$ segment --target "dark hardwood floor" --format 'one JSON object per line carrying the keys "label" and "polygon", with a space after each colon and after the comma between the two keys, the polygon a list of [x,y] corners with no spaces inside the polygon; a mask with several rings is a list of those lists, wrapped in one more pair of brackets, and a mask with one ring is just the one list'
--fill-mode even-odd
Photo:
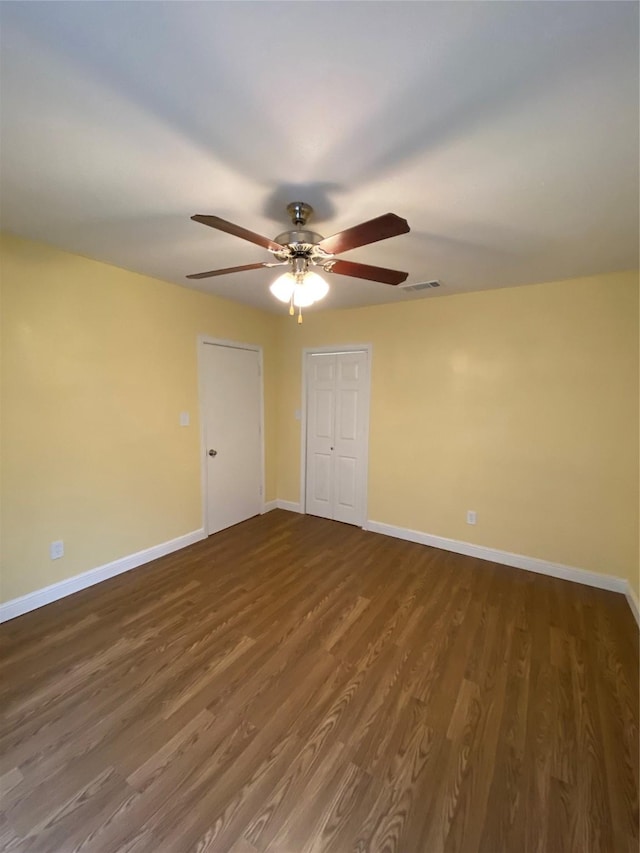
{"label": "dark hardwood floor", "polygon": [[183,853],[191,851],[297,853],[368,851],[491,853],[638,853],[638,630],[623,596],[384,537],[320,519],[275,511],[2,626],[2,692],[0,849],[5,851]]}

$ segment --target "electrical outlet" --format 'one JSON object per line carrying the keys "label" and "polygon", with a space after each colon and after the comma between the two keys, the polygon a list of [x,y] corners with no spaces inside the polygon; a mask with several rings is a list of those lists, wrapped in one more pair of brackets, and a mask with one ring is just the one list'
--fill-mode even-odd
{"label": "electrical outlet", "polygon": [[475,525],[477,521],[477,516],[476,511],[472,510],[468,510],[467,513],[467,523],[471,525]]}
{"label": "electrical outlet", "polygon": [[53,560],[58,559],[64,556],[64,544],[63,540],[58,540],[50,543],[50,558]]}

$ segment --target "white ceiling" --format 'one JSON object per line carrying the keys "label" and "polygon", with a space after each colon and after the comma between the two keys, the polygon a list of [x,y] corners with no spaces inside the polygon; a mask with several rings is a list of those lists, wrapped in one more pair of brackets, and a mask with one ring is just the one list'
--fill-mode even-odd
{"label": "white ceiling", "polygon": [[[411,296],[386,285],[330,275],[331,292],[321,307],[343,307],[551,280],[638,267],[638,4],[622,2],[374,2],[1,2],[1,162],[2,228],[135,271],[186,285],[185,274],[265,260],[270,256],[257,246],[189,221],[192,213],[213,213],[271,238],[288,226],[285,204],[299,199],[315,206],[314,228],[326,236],[390,210],[408,219],[412,233],[347,253],[345,259],[408,270],[408,284],[440,278],[442,289]],[[192,286],[270,310],[283,310],[266,289],[275,273],[263,270],[194,282]]]}

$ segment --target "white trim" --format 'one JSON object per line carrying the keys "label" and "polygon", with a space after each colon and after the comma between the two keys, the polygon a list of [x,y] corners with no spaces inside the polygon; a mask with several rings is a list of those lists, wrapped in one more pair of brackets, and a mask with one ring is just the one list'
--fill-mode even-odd
{"label": "white trim", "polygon": [[[368,521],[365,528],[369,531],[526,570],[625,594],[636,623],[640,626],[640,608],[635,593],[628,580],[521,555],[373,521]],[[124,557],[4,603],[0,605],[0,623],[8,621],[86,588],[179,550],[207,538],[203,528]],[[268,512],[276,508],[301,514],[303,510],[300,503],[277,499],[265,503],[263,512]]]}
{"label": "white trim", "polygon": [[372,377],[372,363],[373,347],[372,343],[356,344],[334,345],[302,348],[301,428],[300,485],[300,498],[299,503],[300,509],[292,510],[304,514],[306,510],[306,472],[307,428],[307,356],[315,354],[336,354],[356,352],[367,352],[367,419],[364,440],[364,457],[366,462],[362,485],[363,493],[363,521],[362,528],[367,530],[368,490],[369,449],[370,418]]}
{"label": "white trim", "polygon": [[204,530],[200,529],[168,541],[124,557],[40,589],[0,605],[0,622],[5,622],[50,603],[166,555],[179,550],[206,538]]}
{"label": "white trim", "polygon": [[300,502],[294,502],[278,499],[276,502],[277,508],[292,512],[303,514],[304,510]]}
{"label": "white trim", "polygon": [[627,581],[627,588],[625,592],[626,597],[633,615],[639,627],[640,627],[640,608],[639,603],[631,584]]}
{"label": "white trim", "polygon": [[550,562],[545,560],[433,535],[422,532],[390,525],[370,520],[367,525],[368,530],[374,532],[413,542],[526,570],[591,586],[626,594],[630,588],[627,579],[601,574],[584,569]]}
{"label": "white trim", "polygon": [[197,336],[197,358],[200,434],[201,486],[202,528],[208,536],[208,519],[207,456],[204,402],[205,398],[204,386],[203,350],[205,345],[212,345],[253,351],[258,353],[259,372],[259,391],[261,455],[261,513],[268,511],[265,507],[265,424],[264,397],[264,369],[263,346],[216,338],[202,334]]}

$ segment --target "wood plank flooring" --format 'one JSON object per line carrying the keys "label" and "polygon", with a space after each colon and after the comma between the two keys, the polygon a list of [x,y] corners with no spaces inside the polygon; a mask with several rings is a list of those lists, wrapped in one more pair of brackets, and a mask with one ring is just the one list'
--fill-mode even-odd
{"label": "wood plank flooring", "polygon": [[623,596],[404,542],[321,519],[275,511],[213,536],[208,540],[1,626],[2,690],[0,850],[28,853],[205,853],[454,853],[636,853],[638,846],[638,630]]}

